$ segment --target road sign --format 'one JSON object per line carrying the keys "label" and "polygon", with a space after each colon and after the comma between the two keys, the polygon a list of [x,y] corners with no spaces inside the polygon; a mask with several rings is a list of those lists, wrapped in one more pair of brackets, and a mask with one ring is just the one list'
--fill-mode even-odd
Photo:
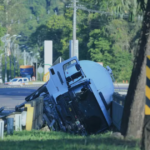
{"label": "road sign", "polygon": [[145,93],[146,97],[145,113],[145,115],[150,115],[150,55],[148,56],[147,57],[146,71],[146,89]]}
{"label": "road sign", "polygon": [[41,73],[39,74],[43,73],[44,69],[41,67],[40,67],[37,69],[38,73]]}

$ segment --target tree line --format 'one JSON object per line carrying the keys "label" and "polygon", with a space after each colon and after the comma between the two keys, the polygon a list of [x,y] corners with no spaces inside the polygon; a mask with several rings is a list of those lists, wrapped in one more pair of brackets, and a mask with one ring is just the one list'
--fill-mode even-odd
{"label": "tree line", "polygon": [[[110,0],[80,0],[77,4],[78,7],[77,12],[77,38],[79,41],[79,60],[91,60],[97,62],[103,62],[104,66],[108,65],[112,68],[115,78],[117,82],[128,81],[130,80],[131,72],[138,42],[140,35],[141,24],[143,15],[136,1],[123,1],[118,0],[114,1]],[[18,45],[25,45],[25,47],[19,47],[22,52],[25,48],[27,51],[40,52],[40,57],[39,61],[43,63],[44,57],[43,53],[44,47],[44,40],[53,40],[53,60],[56,60],[60,55],[65,59],[69,59],[69,42],[72,38],[72,32],[73,8],[65,7],[72,5],[72,0],[32,0],[28,1],[24,0],[11,0],[7,3],[3,0],[0,1],[1,8],[0,13],[1,22],[1,27],[5,28],[7,33],[12,34],[19,34],[23,36],[18,40]]]}

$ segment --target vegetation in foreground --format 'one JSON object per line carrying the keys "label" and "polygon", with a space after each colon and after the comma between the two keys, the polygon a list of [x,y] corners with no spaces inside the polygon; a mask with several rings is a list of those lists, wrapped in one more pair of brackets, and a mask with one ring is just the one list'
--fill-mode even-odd
{"label": "vegetation in foreground", "polygon": [[140,150],[139,145],[137,140],[130,140],[126,141],[112,137],[110,132],[104,134],[94,135],[93,135],[86,137],[58,132],[52,132],[32,131],[30,132],[24,131],[20,132],[14,132],[14,135],[7,135],[5,134],[4,140],[0,140],[0,150],[50,150]]}

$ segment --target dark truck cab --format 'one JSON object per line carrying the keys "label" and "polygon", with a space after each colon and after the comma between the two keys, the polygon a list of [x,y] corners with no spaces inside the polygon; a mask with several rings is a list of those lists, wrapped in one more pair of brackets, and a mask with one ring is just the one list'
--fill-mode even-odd
{"label": "dark truck cab", "polygon": [[46,83],[36,91],[27,97],[26,96],[26,101],[31,101],[36,98],[40,96],[44,96],[43,120],[48,126],[51,130],[68,132],[76,134],[86,135],[91,134],[95,134],[103,131],[107,129],[111,124],[111,119],[108,111],[109,109],[109,104],[111,103],[114,90],[114,87],[109,73],[105,68],[100,66],[94,62],[88,61],[79,62],[75,56],[69,59],[49,68],[50,78],[48,82]]}
{"label": "dark truck cab", "polygon": [[[82,131],[83,129],[89,134],[93,134],[101,132],[108,128],[108,125],[100,107],[89,85],[91,83],[89,82],[85,82],[85,83],[78,85],[69,90],[70,91],[66,93],[57,97],[57,106],[58,104],[61,109],[60,110],[58,109],[59,114],[62,119],[64,125],[69,127],[70,130],[74,130],[74,126],[75,128],[79,124]],[[81,132],[80,130],[76,130],[76,131],[80,131]]]}

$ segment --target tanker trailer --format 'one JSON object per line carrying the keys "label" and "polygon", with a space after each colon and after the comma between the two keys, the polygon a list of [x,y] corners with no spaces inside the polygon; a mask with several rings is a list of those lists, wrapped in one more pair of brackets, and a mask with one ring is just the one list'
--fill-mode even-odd
{"label": "tanker trailer", "polygon": [[26,101],[30,101],[41,95],[44,96],[44,102],[43,119],[52,130],[59,131],[59,130],[72,133],[84,135],[93,134],[99,133],[109,128],[111,124],[111,120],[109,112],[111,102],[114,91],[113,83],[110,75],[111,71],[106,69],[102,66],[95,62],[85,60],[83,61],[78,61],[77,57],[73,57],[69,59],[49,68],[50,77],[49,81],[32,94],[25,98]]}

